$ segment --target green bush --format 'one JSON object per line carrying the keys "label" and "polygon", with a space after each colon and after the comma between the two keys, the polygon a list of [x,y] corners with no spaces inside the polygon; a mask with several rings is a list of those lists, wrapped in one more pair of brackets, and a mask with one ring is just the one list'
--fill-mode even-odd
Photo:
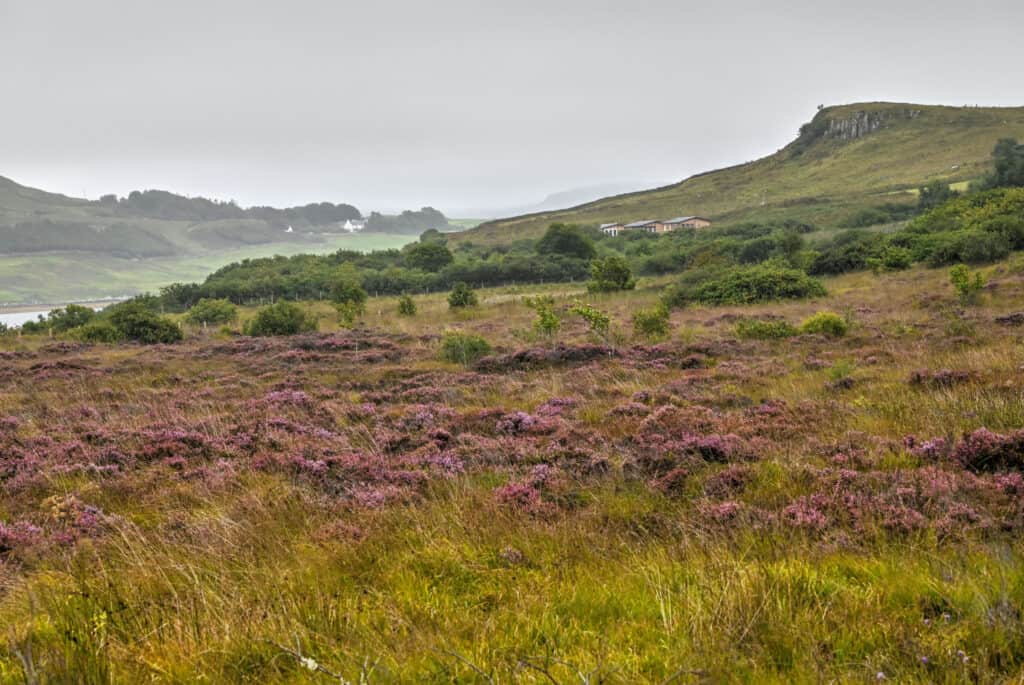
{"label": "green bush", "polygon": [[347,328],[351,328],[360,317],[365,314],[366,306],[364,302],[350,301],[336,303],[335,307],[337,311],[340,325]]}
{"label": "green bush", "polygon": [[680,306],[690,302],[712,305],[724,305],[747,304],[784,299],[799,299],[826,295],[827,291],[822,284],[802,271],[768,263],[749,267],[736,267],[717,274],[694,285],[690,285],[684,280],[666,292],[665,302],[673,306]]}
{"label": "green bush", "polygon": [[398,314],[401,316],[411,317],[416,315],[417,311],[417,306],[412,297],[407,294],[404,294],[399,297],[398,304]]}
{"label": "green bush", "polygon": [[669,312],[667,306],[659,305],[649,309],[642,309],[635,312],[632,319],[635,336],[652,340],[664,339],[669,333]]}
{"label": "green bush", "polygon": [[782,320],[741,319],[735,326],[735,334],[742,339],[756,339],[761,340],[789,338],[800,332],[792,325],[786,321]]}
{"label": "green bush", "polygon": [[579,316],[587,323],[591,333],[602,341],[607,342],[610,334],[610,328],[611,320],[609,316],[591,305],[579,302],[575,302],[571,308],[570,312]]}
{"label": "green bush", "polygon": [[443,334],[440,351],[441,358],[449,362],[468,365],[485,356],[491,352],[491,345],[482,337],[475,334],[449,330]]}
{"label": "green bush", "polygon": [[882,254],[881,259],[882,265],[885,269],[892,270],[903,270],[909,268],[913,262],[913,255],[909,249],[891,245],[886,247]]}
{"label": "green bush", "polygon": [[972,273],[965,265],[960,264],[953,267],[950,271],[950,280],[957,294],[958,298],[962,304],[971,304],[976,302],[978,296],[985,286],[985,281],[981,274],[976,272]]}
{"label": "green bush", "polygon": [[368,295],[364,288],[359,284],[354,276],[351,276],[343,278],[332,285],[330,296],[332,301],[336,304],[346,304],[351,303],[364,310]]}
{"label": "green bush", "polygon": [[45,317],[41,315],[38,320],[25,322],[22,326],[22,332],[27,334],[48,332],[61,333],[83,326],[95,320],[98,315],[93,309],[80,305],[70,304],[65,307],[52,310]]}
{"label": "green bush", "polygon": [[525,304],[535,311],[537,315],[533,323],[534,332],[539,336],[550,340],[554,339],[561,327],[561,320],[554,310],[554,299],[549,296],[526,297]]}
{"label": "green bush", "polygon": [[83,342],[94,343],[114,343],[119,342],[122,338],[120,331],[112,324],[108,321],[94,321],[73,330],[69,333],[75,338]]}
{"label": "green bush", "polygon": [[113,307],[109,315],[109,322],[120,334],[121,338],[146,344],[174,343],[183,339],[182,330],[172,321],[158,315],[150,309],[144,301],[138,300],[131,300]]}
{"label": "green bush", "polygon": [[801,323],[800,332],[807,334],[819,334],[834,337],[842,337],[848,332],[849,326],[848,322],[841,316],[833,312],[822,311],[817,313],[806,319]]}
{"label": "green bush", "polygon": [[466,282],[457,282],[448,295],[448,303],[450,308],[464,308],[478,305],[478,298],[476,293]]}
{"label": "green bush", "polygon": [[216,299],[202,298],[188,312],[185,318],[190,324],[203,326],[213,324],[225,324],[237,321],[238,311],[236,306],[226,299]]}
{"label": "green bush", "polygon": [[628,263],[624,257],[617,255],[611,255],[606,257],[593,260],[591,264],[591,279],[588,283],[588,292],[610,292],[635,289],[635,281]]}
{"label": "green bush", "polygon": [[284,301],[275,304],[260,309],[255,316],[245,327],[245,334],[252,336],[273,336],[292,335],[305,332],[316,331],[317,323],[315,319],[307,315],[302,308],[295,304]]}

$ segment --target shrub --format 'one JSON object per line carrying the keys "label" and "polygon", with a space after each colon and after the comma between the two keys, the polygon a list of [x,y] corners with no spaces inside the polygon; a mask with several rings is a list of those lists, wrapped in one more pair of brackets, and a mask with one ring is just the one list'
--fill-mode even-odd
{"label": "shrub", "polygon": [[1009,239],[1001,233],[977,230],[966,232],[959,242],[959,254],[962,261],[972,264],[990,263],[1005,258],[1011,251],[1011,244]]}
{"label": "shrub", "polygon": [[591,264],[591,279],[588,283],[588,292],[610,292],[635,289],[635,281],[628,263],[624,257],[617,255],[611,255],[606,257],[594,260]]}
{"label": "shrub", "polygon": [[109,317],[110,324],[116,328],[122,338],[146,344],[172,343],[182,340],[183,335],[180,329],[174,322],[158,315],[148,308],[144,302],[132,300],[115,306],[112,310]]}
{"label": "shrub", "polygon": [[833,312],[822,311],[815,314],[803,321],[800,327],[801,332],[807,334],[820,334],[832,337],[842,337],[848,332],[849,326],[848,322],[841,316]]}
{"label": "shrub", "polygon": [[351,301],[336,303],[335,307],[338,313],[339,321],[339,325],[350,329],[355,323],[359,317],[365,314],[366,308],[365,304],[361,302]]}
{"label": "shrub", "polygon": [[454,256],[445,243],[440,240],[428,238],[427,240],[410,246],[404,252],[404,262],[409,268],[418,269],[428,272],[435,273],[443,269],[454,261]]}
{"label": "shrub", "polygon": [[571,308],[570,312],[579,316],[587,323],[591,333],[599,338],[603,341],[607,341],[610,333],[610,325],[611,321],[608,315],[588,304],[579,302],[575,302]]}
{"label": "shrub", "polygon": [[245,327],[245,335],[256,336],[268,336],[293,335],[298,333],[315,331],[317,327],[316,320],[306,314],[302,308],[295,304],[284,301],[260,309],[255,316]]}
{"label": "shrub", "polygon": [[827,295],[826,290],[822,284],[802,271],[768,263],[750,267],[735,267],[691,286],[684,281],[666,293],[666,304],[678,306],[691,301],[711,305],[746,304],[783,299],[796,299]]}
{"label": "shrub", "polygon": [[584,260],[592,259],[595,255],[595,249],[593,243],[578,226],[555,223],[550,225],[545,234],[537,243],[535,249],[538,254],[556,254],[572,258]]}
{"label": "shrub", "polygon": [[94,320],[98,315],[94,310],[80,305],[70,304],[65,307],[54,309],[44,316],[40,315],[36,321],[28,321],[21,325],[22,332],[28,334],[49,332],[62,333],[84,325]]}
{"label": "shrub", "polygon": [[108,321],[94,321],[69,332],[73,337],[83,342],[94,343],[115,343],[121,340],[122,336],[119,330],[112,324]]}
{"label": "shrub", "polygon": [[367,293],[361,285],[353,277],[341,279],[332,286],[331,291],[331,300],[336,304],[355,304],[361,311],[365,311],[365,304],[368,298]]}
{"label": "shrub", "polygon": [[467,365],[485,356],[491,352],[491,347],[487,341],[479,335],[449,330],[444,333],[442,339],[440,353],[441,358],[449,362]]}
{"label": "shrub", "polygon": [[960,264],[953,267],[950,271],[950,280],[957,294],[958,298],[962,304],[970,304],[976,302],[978,295],[985,286],[985,282],[981,274],[977,272],[972,273],[966,265]]}
{"label": "shrub", "polygon": [[238,316],[237,307],[226,299],[211,299],[205,298],[199,300],[187,313],[186,320],[193,325],[224,324],[236,321]]}
{"label": "shrub", "polygon": [[561,326],[561,320],[554,310],[554,299],[549,296],[540,296],[532,298],[526,298],[525,303],[536,312],[537,316],[533,323],[533,330],[540,336],[549,339],[553,339],[557,334]]}
{"label": "shrub", "polygon": [[398,304],[398,314],[401,316],[409,316],[407,317],[415,316],[417,312],[417,306],[412,297],[407,294],[404,294],[399,297]]}
{"label": "shrub", "polygon": [[654,340],[666,338],[669,332],[669,312],[667,306],[659,305],[652,308],[638,310],[633,316],[633,327],[635,336]]}
{"label": "shrub", "polygon": [[833,383],[839,383],[851,377],[853,373],[856,369],[856,365],[852,360],[842,359],[836,361],[828,370],[828,376]]}
{"label": "shrub", "polygon": [[478,306],[478,298],[476,293],[469,285],[464,282],[460,282],[455,284],[448,296],[449,307],[454,309],[474,306]]}
{"label": "shrub", "polygon": [[97,317],[97,313],[93,309],[80,305],[70,304],[65,307],[53,310],[48,315],[49,327],[55,332],[64,332],[88,324]]}
{"label": "shrub", "polygon": [[866,265],[871,267],[874,272],[878,273],[882,271],[901,271],[913,264],[913,254],[905,248],[898,247],[894,245],[888,245],[878,257],[868,257],[865,261]]}
{"label": "shrub", "polygon": [[799,332],[793,325],[783,320],[741,319],[734,328],[736,336],[743,339],[757,339],[761,340],[789,338],[795,335]]}

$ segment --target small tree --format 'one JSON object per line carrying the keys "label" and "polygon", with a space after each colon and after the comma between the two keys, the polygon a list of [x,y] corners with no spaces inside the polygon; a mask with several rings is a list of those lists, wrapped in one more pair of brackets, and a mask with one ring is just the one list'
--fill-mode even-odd
{"label": "small tree", "polygon": [[236,306],[226,299],[211,299],[205,298],[198,301],[187,313],[186,320],[191,324],[205,326],[211,324],[226,324],[236,321],[238,316],[238,311]]}
{"label": "small tree", "polygon": [[577,259],[586,260],[592,259],[596,253],[593,243],[578,226],[569,224],[555,223],[550,225],[545,234],[537,243],[535,249],[538,254],[555,254]]}
{"label": "small tree", "polygon": [[357,320],[364,314],[366,309],[365,304],[353,301],[336,303],[335,307],[338,313],[338,317],[339,325],[346,328],[352,328]]}
{"label": "small tree", "polygon": [[628,263],[624,257],[617,255],[611,255],[603,258],[595,259],[591,265],[591,280],[588,284],[588,292],[609,292],[635,289],[635,281]]}
{"label": "small tree", "polygon": [[949,183],[936,179],[919,189],[918,204],[919,211],[924,212],[935,208],[958,194],[950,188]]}
{"label": "small tree", "polygon": [[961,303],[965,305],[976,303],[979,293],[985,288],[985,281],[980,272],[971,272],[968,267],[962,264],[958,264],[950,269],[950,281],[954,288]]}
{"label": "small tree", "polygon": [[478,298],[476,293],[469,285],[464,282],[458,282],[453,287],[448,296],[449,307],[453,309],[470,307],[478,305]]}
{"label": "small tree", "polygon": [[97,313],[93,309],[80,305],[70,304],[62,309],[56,309],[50,312],[48,316],[50,326],[54,332],[64,332],[87,324],[92,321],[97,317]]}
{"label": "small tree", "polygon": [[365,314],[368,295],[359,282],[355,274],[349,273],[344,275],[332,285],[331,296],[339,315],[339,322],[343,327],[351,328],[359,317]]}
{"label": "small tree", "polygon": [[417,311],[417,305],[411,296],[407,294],[403,294],[399,297],[398,304],[398,314],[401,316],[411,317],[416,315]]}
{"label": "small tree", "polygon": [[417,243],[410,246],[405,250],[403,258],[407,267],[435,273],[452,263],[454,256],[444,242],[435,240]]}
{"label": "small tree", "polygon": [[525,303],[536,312],[537,316],[533,323],[533,329],[537,335],[549,340],[553,340],[560,329],[561,325],[561,320],[554,310],[554,299],[549,296],[536,296],[538,297],[526,298]]}
{"label": "small tree", "polygon": [[610,328],[611,320],[609,316],[589,304],[583,303],[576,301],[570,309],[570,312],[579,316],[584,319],[588,326],[591,333],[603,342],[607,343],[610,336]]}
{"label": "small tree", "polygon": [[669,333],[669,310],[663,303],[652,308],[638,310],[633,317],[634,336],[651,340],[658,340],[667,337]]}

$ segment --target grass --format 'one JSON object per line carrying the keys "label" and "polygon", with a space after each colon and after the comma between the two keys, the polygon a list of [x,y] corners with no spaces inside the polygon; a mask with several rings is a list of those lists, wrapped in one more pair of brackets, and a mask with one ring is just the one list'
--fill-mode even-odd
{"label": "grass", "polygon": [[[539,237],[551,222],[590,224],[692,214],[706,216],[721,224],[753,220],[797,219],[824,226],[834,226],[865,208],[888,202],[916,202],[916,187],[934,179],[948,180],[957,188],[989,172],[991,151],[998,138],[1006,137],[1024,138],[1024,108],[966,108],[884,103],[867,103],[827,108],[820,116],[841,121],[861,111],[887,111],[897,117],[872,134],[848,142],[824,137],[812,143],[802,154],[796,155],[794,143],[765,158],[692,177],[676,185],[607,198],[573,208],[488,222],[455,238],[481,244],[504,243],[527,237]],[[908,109],[920,112],[915,118],[905,118]]]}
{"label": "grass", "polygon": [[148,291],[155,292],[161,287],[176,282],[198,282],[214,271],[232,262],[253,258],[304,253],[327,253],[342,249],[366,251],[394,249],[416,240],[416,236],[380,234],[325,236],[321,242],[278,243],[172,257],[141,259],[126,259],[91,253],[68,254],[0,255],[0,303],[13,304],[31,302],[56,303],[122,297]]}
{"label": "grass", "polygon": [[[948,455],[930,457],[908,446],[906,436],[953,441],[983,426],[1004,435],[1024,425],[1019,330],[994,324],[994,316],[1024,309],[1019,257],[986,270],[995,287],[960,315],[974,326],[968,339],[945,333],[955,297],[944,270],[849,274],[826,281],[830,295],[808,301],[673,311],[670,340],[653,347],[628,336],[631,314],[656,303],[663,280],[641,281],[634,292],[591,296],[566,284],[480,291],[480,307],[451,312],[441,294],[417,297],[418,315],[399,317],[396,298],[372,298],[357,330],[341,330],[328,303],[303,304],[321,318],[318,336],[259,340],[195,331],[180,346],[76,346],[46,339],[0,337],[0,523],[0,682],[249,682],[484,683],[877,682],[1005,682],[1024,669],[1024,546],[1015,471],[970,473]],[[802,334],[783,340],[737,340],[733,329],[740,317],[796,323],[821,310],[847,313],[854,323],[842,339]],[[488,365],[463,367],[438,358],[439,335],[448,328],[483,335],[496,349]],[[566,312],[579,297],[612,316],[614,345],[581,362],[564,355],[595,348],[582,322]],[[527,342],[535,314],[522,299],[541,293],[552,296],[564,322],[556,342]],[[912,385],[909,376],[920,369],[962,371],[957,385]],[[538,365],[514,365],[525,346]]]}

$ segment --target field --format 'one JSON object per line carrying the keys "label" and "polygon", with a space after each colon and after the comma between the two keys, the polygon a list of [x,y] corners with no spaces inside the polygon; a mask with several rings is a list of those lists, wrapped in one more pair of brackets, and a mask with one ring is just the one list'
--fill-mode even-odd
{"label": "field", "polygon": [[802,136],[769,157],[690,177],[682,182],[662,188],[611,197],[571,208],[491,221],[454,238],[481,244],[507,243],[524,237],[539,237],[551,222],[590,224],[691,215],[707,216],[720,224],[791,219],[833,227],[867,208],[887,203],[915,203],[917,188],[934,179],[944,179],[959,188],[989,172],[991,150],[1000,137],[1024,138],[1024,108],[968,108],[889,103],[864,103],[826,108],[815,119],[823,124],[851,122],[864,115],[881,117],[880,128],[855,138],[843,139],[827,134]]}
{"label": "field", "polygon": [[[0,683],[43,682],[389,683],[1000,682],[1020,678],[1024,664],[1024,398],[1022,330],[1024,259],[985,269],[989,285],[975,305],[959,305],[944,270],[917,269],[879,276],[861,273],[826,280],[829,297],[782,304],[674,311],[667,340],[633,339],[630,314],[655,302],[662,282],[645,282],[634,292],[593,297],[568,286],[482,291],[480,307],[452,313],[441,296],[417,297],[418,315],[399,318],[393,298],[372,298],[360,327],[341,330],[329,305],[306,305],[322,317],[317,335],[259,339],[197,330],[176,346],[93,346],[25,337],[0,340],[0,626]],[[780,318],[794,324],[823,309],[841,313],[852,323],[846,336],[801,335],[780,341],[739,339],[734,326],[741,317]],[[467,367],[439,360],[439,338],[447,327],[479,333],[496,349]],[[555,340],[537,340],[524,296],[540,292],[553,296],[564,323]],[[579,296],[611,315],[615,328],[605,341],[595,340],[566,308]]]}
{"label": "field", "polygon": [[127,259],[94,253],[59,253],[24,255],[0,255],[0,303],[22,303],[31,302],[54,303],[124,297],[147,291],[156,292],[160,287],[175,282],[198,282],[217,269],[227,264],[249,258],[306,253],[327,253],[342,249],[367,251],[397,248],[416,240],[416,236],[382,234],[326,235],[321,242],[276,243],[204,253],[161,258]]}

